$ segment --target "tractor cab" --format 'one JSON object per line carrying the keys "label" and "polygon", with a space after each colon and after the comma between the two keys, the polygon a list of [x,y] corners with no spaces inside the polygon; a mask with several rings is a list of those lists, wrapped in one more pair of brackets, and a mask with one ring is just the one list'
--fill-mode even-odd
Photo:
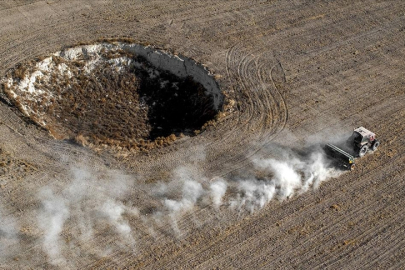
{"label": "tractor cab", "polygon": [[368,130],[363,127],[359,127],[359,128],[354,129],[352,136],[352,140],[356,146],[360,147],[365,144],[372,143],[375,139],[375,134]]}
{"label": "tractor cab", "polygon": [[351,147],[353,147],[355,151],[359,151],[359,155],[360,157],[364,155],[368,150],[370,147],[373,151],[376,150],[379,145],[379,143],[376,139],[374,133],[368,130],[363,127],[359,127],[355,129],[354,129],[353,133],[349,139],[348,138],[347,144]]}

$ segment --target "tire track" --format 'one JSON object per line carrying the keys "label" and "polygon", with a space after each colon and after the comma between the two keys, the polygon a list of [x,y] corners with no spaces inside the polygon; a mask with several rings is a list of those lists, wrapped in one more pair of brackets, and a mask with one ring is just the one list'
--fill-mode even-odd
{"label": "tire track", "polygon": [[[260,238],[253,236],[243,241],[243,243],[237,241],[235,246],[230,250],[226,250],[225,254],[218,255],[225,259],[213,258],[217,265],[221,265],[223,267],[231,267],[231,265],[221,264],[221,261],[228,260],[227,258],[237,257],[239,252],[243,252],[243,246],[255,247],[259,250],[263,248],[263,244],[260,244],[261,239],[271,238],[274,233],[271,229],[266,229],[264,225],[260,228],[254,228],[249,224],[246,226],[261,236]],[[320,243],[320,241],[315,238],[321,238],[325,235],[328,235],[339,227],[339,225],[349,220],[354,220],[357,218],[361,218],[361,212],[362,213],[385,208],[376,201],[374,204],[365,206],[365,207],[357,209],[348,216],[346,215],[339,220],[334,219],[333,225],[329,226],[325,229],[316,231],[318,235],[314,238],[309,236],[305,242],[300,242],[300,246],[305,246],[310,242]],[[292,255],[297,253],[298,246],[293,249],[287,249],[287,253],[283,253],[283,258],[287,258],[291,265],[294,265],[294,260],[291,261]],[[290,227],[294,227],[294,223],[286,223],[285,218],[282,218],[278,220],[286,230]],[[306,211],[317,211],[309,205],[299,210],[302,215],[306,215]],[[275,266],[280,258],[276,258],[272,260],[267,260],[266,266]],[[277,245],[270,248],[273,250],[280,250],[282,243],[278,243]],[[297,263],[297,267],[303,264],[302,258],[296,257]],[[395,186],[398,184],[393,182],[391,186]],[[326,241],[326,245],[330,244],[330,242]],[[293,218],[291,222],[295,222]],[[259,219],[256,223],[260,223]],[[239,230],[243,231],[243,227]],[[400,189],[398,192],[402,192]],[[304,202],[303,205],[307,205]],[[260,255],[260,252],[256,253]],[[308,257],[311,254],[307,254]],[[253,249],[253,254],[255,254]],[[263,224],[266,224],[264,221]]]}
{"label": "tire track", "polygon": [[[228,51],[226,56],[227,62],[227,66],[228,78],[237,78],[238,83],[234,89],[237,101],[241,102],[243,114],[237,118],[238,124],[236,130],[242,129],[242,132],[248,132],[252,129],[260,128],[260,133],[255,132],[253,136],[264,136],[270,128],[270,133],[274,136],[281,132],[286,124],[287,118],[287,110],[283,96],[276,87],[276,83],[271,75],[272,71],[277,67],[282,67],[279,62],[274,66],[267,69],[271,71],[264,72],[266,64],[262,62],[258,71],[258,62],[261,56],[253,56],[245,53],[241,53],[236,49],[238,45],[234,45]],[[202,211],[201,209],[187,216],[183,216],[178,226],[181,227],[186,227],[194,215]],[[271,126],[266,125],[267,118],[261,115],[270,115],[270,119],[275,119]],[[224,136],[220,142],[223,145],[225,140],[230,138],[230,136],[236,132],[232,129],[225,138]],[[246,160],[242,159],[235,159],[231,163],[239,162],[243,164]],[[234,53],[240,55],[239,59],[231,55]],[[261,149],[259,147],[252,155]],[[277,114],[281,111],[281,117]],[[268,142],[266,140],[262,145]],[[237,168],[241,168],[240,164]],[[227,159],[228,164],[230,159]]]}
{"label": "tire track", "polygon": [[[339,219],[334,219],[333,225],[328,226],[324,229],[318,230],[319,236],[315,237],[320,237],[323,235],[331,235],[335,231],[337,231],[341,224],[346,223],[349,219],[354,223],[363,217],[362,214],[363,213],[385,209],[385,206],[376,201],[368,204],[357,208],[348,215],[343,216]],[[359,182],[350,183],[350,190],[366,190],[369,186],[368,182],[359,181]],[[387,190],[398,185],[400,182],[399,180],[384,186]],[[377,198],[385,192],[377,189],[373,194],[372,198]],[[378,172],[378,166],[372,170],[368,171],[367,174],[361,176],[360,178],[364,178],[368,175],[373,174],[373,172]],[[314,239],[312,238],[300,243],[300,246],[305,246],[310,241],[314,241]],[[333,200],[342,201],[343,197],[339,198],[332,198],[328,201],[331,201],[330,206]],[[302,260],[296,264],[301,264],[307,262]],[[323,257],[317,257],[318,260]],[[402,192],[399,189],[398,192]],[[325,222],[327,224],[331,222]],[[291,261],[294,262],[295,260]]]}
{"label": "tire track", "polygon": [[[215,143],[226,145],[244,145],[249,144],[249,148],[248,153],[239,157],[235,158],[230,157],[217,165],[221,167],[228,162],[234,165],[222,171],[222,175],[226,175],[245,166],[249,162],[249,158],[260,150],[263,146],[267,144],[278,134],[283,130],[287,122],[288,116],[288,112],[285,99],[277,88],[271,73],[276,67],[283,67],[279,63],[272,66],[268,65],[269,60],[273,63],[277,61],[269,59],[270,54],[265,57],[260,48],[249,51],[245,50],[243,43],[237,43],[229,48],[226,54],[226,69],[227,75],[233,88],[232,97],[238,106],[237,124],[227,133],[223,135],[221,140]],[[231,139],[238,138],[236,142]],[[284,80],[285,82],[285,76],[283,71]]]}
{"label": "tire track", "polygon": [[[265,227],[267,223],[263,222],[263,226],[260,226],[259,223],[255,223],[255,227],[252,227],[252,224],[248,223],[241,227],[239,225],[233,233],[237,234],[239,230],[240,231],[245,231],[244,227],[245,228],[249,228],[262,236],[259,239],[253,236],[242,243],[238,242],[240,241],[235,242],[233,249],[240,250],[245,250],[241,247],[246,246],[253,246],[259,248],[263,246],[256,241],[263,241],[260,239],[266,239],[266,235],[270,236],[274,233],[270,229],[270,231]],[[370,205],[360,208],[353,212],[351,212],[349,216],[342,217],[340,221],[336,223],[331,227],[320,231],[321,235],[327,235],[334,231],[342,222],[345,222],[349,219],[353,220],[356,217],[361,217],[360,213],[369,211],[379,205],[380,204],[376,204]],[[306,215],[304,211],[316,211],[316,209],[313,209],[311,203],[308,206],[300,209],[301,215]],[[287,228],[292,226],[295,224],[286,224],[283,218],[279,217],[278,220]],[[237,251],[228,250],[227,252],[230,257],[230,254],[237,254],[235,255],[231,255],[236,257],[238,253]],[[310,237],[311,240],[308,240],[299,245],[303,246],[310,242],[317,241]],[[220,239],[218,239],[214,242],[209,246],[218,246]],[[222,260],[219,258],[211,258],[211,260],[215,260],[216,264]],[[227,233],[227,237],[231,237],[233,231]],[[360,186],[363,183],[358,183],[359,187],[355,188],[360,190],[362,189]],[[307,205],[304,201],[299,203],[303,205]],[[197,254],[196,257],[201,258],[201,254]],[[394,186],[398,183],[393,183],[389,186]],[[290,253],[294,253],[296,251],[291,249]],[[220,257],[224,258],[229,256],[223,256],[223,253]],[[336,200],[336,198],[332,198],[328,200]],[[190,258],[186,260],[190,263]],[[271,260],[268,264],[271,265]],[[263,232],[267,230],[269,232]],[[272,247],[275,249],[278,247]],[[228,264],[227,267],[231,267]]]}
{"label": "tire track", "polygon": [[[32,34],[17,26],[27,24],[16,22],[16,33],[3,33],[3,52],[0,56],[3,69],[13,64],[71,40],[116,35],[120,33],[148,42],[177,49],[197,58],[221,64],[221,60],[211,61],[217,49],[225,52],[224,67],[218,67],[219,74],[226,73],[226,86],[234,84],[235,98],[241,109],[224,119],[223,125],[194,139],[179,145],[188,149],[154,160],[147,160],[145,165],[137,161],[137,155],[132,160],[134,170],[144,172],[157,168],[161,170],[178,166],[181,162],[173,159],[188,159],[187,151],[199,151],[192,144],[201,142],[207,149],[207,164],[202,165],[203,170],[224,175],[248,164],[250,155],[273,141],[288,124],[302,130],[315,119],[309,115],[306,124],[299,123],[294,106],[302,101],[297,96],[287,104],[288,92],[284,83],[280,87],[278,75],[282,73],[284,63],[302,69],[315,57],[322,53],[312,64],[326,67],[325,73],[312,70],[296,78],[304,83],[293,85],[295,91],[312,90],[311,86],[329,73],[331,81],[343,87],[354,86],[358,76],[344,75],[353,80],[340,83],[336,73],[353,70],[366,77],[384,68],[384,77],[377,83],[369,79],[361,82],[370,84],[372,89],[387,87],[404,68],[400,60],[404,52],[398,48],[394,54],[387,51],[402,44],[400,28],[402,22],[398,14],[403,13],[403,3],[399,1],[376,2],[367,0],[355,4],[339,0],[321,4],[316,3],[264,2],[211,2],[194,4],[177,1],[170,4],[160,1],[129,3],[114,2],[110,5],[95,4],[87,1],[74,2],[72,11],[60,12],[57,19],[49,18],[50,25],[32,23]],[[186,264],[204,267],[226,265],[230,267],[267,265],[262,259],[271,252],[282,259],[293,258],[290,267],[317,266],[322,259],[334,266],[340,266],[347,262],[349,266],[362,265],[371,248],[382,251],[379,263],[389,265],[390,256],[403,245],[403,237],[393,238],[403,230],[403,226],[394,226],[395,219],[388,220],[385,227],[396,231],[391,237],[381,241],[388,247],[373,246],[373,240],[368,240],[373,233],[361,226],[349,235],[360,234],[366,241],[361,248],[353,250],[358,258],[347,258],[348,250],[342,250],[327,254],[319,259],[309,258],[316,250],[310,250],[309,246],[328,248],[334,243],[329,237],[342,237],[339,233],[328,230],[317,229],[312,233],[313,239],[307,241],[279,233],[272,227],[279,217],[288,226],[295,226],[299,222],[308,221],[308,216],[318,217],[322,207],[313,202],[314,196],[327,197],[324,207],[334,202],[336,192],[339,200],[354,200],[347,205],[359,205],[361,210],[347,216],[361,222],[361,217],[372,217],[374,208],[382,210],[382,206],[370,202],[370,197],[390,193],[402,195],[397,187],[402,186],[398,180],[372,188],[367,186],[373,178],[392,179],[393,171],[403,169],[400,165],[403,159],[394,157],[390,166],[384,166],[384,173],[371,172],[355,172],[355,176],[344,176],[334,183],[328,183],[313,195],[305,195],[282,205],[270,206],[252,216],[241,220],[229,213],[220,213],[222,226],[230,229],[217,234],[209,232],[216,220],[211,209],[202,207],[185,216],[178,224],[185,233],[193,231],[196,236],[184,234],[180,240],[167,235],[170,231],[170,224],[161,224],[155,240],[147,231],[148,224],[137,225],[138,220],[131,220],[131,227],[139,228],[139,242],[145,243],[145,250],[131,251],[118,250],[100,261],[95,254],[99,246],[112,244],[116,238],[100,232],[99,237],[80,247],[80,265],[121,268],[125,265],[140,266],[142,262],[149,268],[165,267],[178,268]],[[64,167],[57,158],[58,153],[71,156],[77,161],[81,161],[82,151],[75,153],[74,147],[43,140],[44,133],[28,129],[22,124],[6,117],[8,111],[2,113],[10,131],[4,125],[2,139],[7,143],[14,131],[16,140],[13,147],[19,155],[28,154],[31,161],[37,159],[51,170]],[[395,116],[398,110],[388,110],[389,103],[379,91],[378,98],[371,97],[370,108],[358,112],[357,119],[373,124],[375,128],[385,132],[386,139],[395,133],[401,134],[401,117]],[[382,44],[387,61],[397,59],[394,65],[361,59],[359,63],[348,66],[343,64],[353,58],[350,49],[376,44],[376,40]],[[338,105],[329,100],[320,112],[326,112],[325,107],[330,106],[332,113],[341,114],[337,106],[347,109],[356,103],[345,97]],[[334,229],[339,230],[348,219],[340,215],[321,216],[320,222],[341,222]],[[44,254],[30,263],[34,267],[49,268]],[[197,230],[193,218],[207,220],[205,229]],[[335,191],[346,186],[356,189],[357,195]],[[392,32],[372,31],[380,23]],[[31,187],[40,174],[28,178],[26,184]],[[394,142],[387,147],[400,151],[402,146]],[[285,50],[279,60],[271,50]],[[54,6],[69,10],[69,5],[53,2]],[[137,23],[127,22],[126,15],[141,20]],[[276,260],[270,266],[289,267]],[[319,15],[326,17],[314,23],[308,22]],[[291,252],[282,243],[297,245]],[[95,168],[104,162],[94,156]],[[398,208],[391,207],[393,214],[403,215]],[[322,57],[330,55],[334,62],[325,62]],[[378,161],[370,158],[371,162],[380,165],[388,160]],[[254,147],[245,145],[254,140],[259,141]],[[69,16],[74,13],[78,20],[74,23]],[[69,259],[78,260],[74,253],[69,253]],[[402,79],[397,78],[398,88],[402,88]],[[205,30],[210,39],[205,39],[201,27]],[[387,22],[392,21],[397,16],[395,27]],[[93,15],[81,18],[80,12]],[[1,6],[8,7],[15,5],[10,2]],[[372,114],[374,109],[385,114]],[[341,93],[332,94],[325,91],[332,98]],[[64,180],[57,180],[57,184],[64,185]],[[320,94],[326,93],[321,89],[315,89]],[[106,21],[108,13],[111,17],[111,22]],[[173,19],[173,25],[169,27],[169,19]],[[18,134],[31,136],[23,139]],[[54,29],[60,23],[62,30]],[[379,52],[369,53],[371,58]],[[67,230],[74,230],[72,223]],[[273,237],[271,242],[266,241],[268,237]],[[344,120],[351,120],[346,114]],[[360,202],[363,197],[369,201]],[[272,211],[266,218],[267,210]],[[63,32],[69,32],[70,38]],[[365,67],[364,63],[374,67]],[[400,260],[398,268],[403,265]]]}

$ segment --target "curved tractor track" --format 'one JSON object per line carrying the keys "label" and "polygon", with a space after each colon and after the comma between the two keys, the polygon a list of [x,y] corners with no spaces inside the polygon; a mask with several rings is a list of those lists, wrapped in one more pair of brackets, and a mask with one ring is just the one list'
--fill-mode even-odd
{"label": "curved tractor track", "polygon": [[[249,51],[245,49],[242,42],[233,46],[227,51],[226,58],[226,69],[229,80],[232,85],[232,95],[237,107],[235,122],[223,128],[229,130],[222,137],[220,143],[234,145],[234,142],[228,141],[232,136],[242,140],[239,144],[252,144],[248,154],[243,157],[245,158],[254,154],[271,141],[279,133],[284,129],[287,123],[288,111],[285,99],[287,89],[285,85],[285,74],[280,62],[271,55],[271,52],[265,52],[266,48],[261,48]],[[253,137],[249,136],[252,132]],[[233,159],[231,162],[236,163]]]}
{"label": "curved tractor track", "polygon": [[[180,54],[204,65],[214,76],[225,96],[225,103],[217,119],[201,129],[198,135],[179,138],[168,146],[144,151],[99,146],[91,148],[81,146],[71,141],[56,140],[12,106],[2,91],[0,107],[0,269],[7,269],[255,269],[402,269],[405,265],[404,211],[405,193],[405,78],[405,4],[402,0],[324,1],[164,1],[16,1],[6,0],[0,2],[0,78],[18,64],[54,53],[70,46],[106,40],[118,40],[152,46],[174,54]],[[240,179],[251,174],[255,157],[279,159],[281,149],[296,149],[343,137],[356,126],[363,126],[375,132],[381,141],[379,150],[358,160],[355,171],[324,182],[319,187],[283,200],[273,200],[252,211],[232,204],[243,195],[237,188]],[[226,179],[227,189],[218,205],[211,203],[211,190],[221,191],[221,178]],[[185,182],[190,190],[184,190]]]}

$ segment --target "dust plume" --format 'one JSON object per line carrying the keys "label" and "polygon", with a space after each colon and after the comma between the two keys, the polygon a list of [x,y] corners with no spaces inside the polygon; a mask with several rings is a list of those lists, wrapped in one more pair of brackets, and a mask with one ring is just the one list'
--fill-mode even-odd
{"label": "dust plume", "polygon": [[60,253],[60,235],[62,231],[64,223],[69,216],[69,210],[67,206],[64,198],[54,195],[52,190],[48,188],[44,188],[39,195],[42,199],[43,210],[39,213],[38,218],[38,224],[39,228],[45,231],[43,242],[43,246],[47,253],[52,264],[59,264],[66,263]]}
{"label": "dust plume", "polygon": [[263,153],[251,157],[251,166],[244,168],[242,172],[226,177],[218,177],[208,178],[197,166],[177,168],[174,172],[174,176],[168,183],[162,184],[157,188],[164,209],[158,212],[160,218],[165,213],[171,217],[174,231],[179,232],[176,222],[183,214],[191,211],[194,207],[204,207],[208,206],[218,210],[222,207],[227,207],[239,212],[243,211],[254,212],[264,207],[272,200],[285,200],[309,190],[318,188],[320,183],[330,178],[339,176],[342,172],[331,166],[320,146],[312,147],[300,152],[284,147],[272,145]]}
{"label": "dust plume", "polygon": [[252,168],[249,176],[239,176],[233,181],[237,191],[230,195],[230,205],[233,209],[244,210],[251,212],[262,208],[273,199],[281,200],[285,200],[290,198],[296,194],[300,194],[312,188],[314,189],[318,188],[320,183],[330,178],[339,176],[342,172],[330,166],[329,162],[320,148],[315,148],[305,155],[301,155],[290,150],[283,150],[282,154],[279,159],[267,158],[263,156],[252,158]]}
{"label": "dust plume", "polygon": [[[42,243],[43,249],[48,256],[51,264],[61,266],[66,266],[65,255],[69,253],[71,246],[85,246],[97,237],[95,228],[100,231],[101,229],[107,235],[112,236],[117,238],[116,245],[121,247],[124,246],[134,247],[134,240],[132,236],[132,230],[127,220],[125,219],[124,214],[133,215],[139,215],[138,210],[133,207],[124,205],[122,201],[131,185],[131,181],[129,177],[117,171],[107,171],[97,172],[87,167],[83,166],[79,168],[76,167],[71,169],[71,182],[61,190],[57,190],[57,187],[47,186],[41,189],[38,195],[42,205],[37,216],[38,227],[43,231]],[[103,256],[111,251],[111,247],[99,245],[99,250],[94,250],[95,255]],[[67,227],[71,228],[70,231],[64,230]]]}
{"label": "dust plume", "polygon": [[168,183],[160,183],[154,188],[153,195],[156,198],[161,200],[162,204],[162,208],[157,210],[152,217],[160,223],[165,219],[169,219],[172,227],[177,236],[181,234],[180,230],[177,223],[180,218],[185,214],[192,211],[196,207],[202,207],[211,206],[218,211],[223,202],[223,198],[226,194],[227,186],[226,180],[220,177],[216,177],[212,179],[207,178],[197,165],[193,161],[193,165],[180,167],[173,171],[173,175]]}
{"label": "dust plume", "polygon": [[222,203],[223,198],[226,192],[227,186],[227,184],[224,179],[220,178],[216,178],[210,185],[210,195],[212,200],[213,206],[217,209],[219,208]]}
{"label": "dust plume", "polygon": [[7,214],[0,204],[0,259],[2,260],[9,256],[13,255],[17,252],[19,247],[18,242],[19,244],[18,233],[18,225],[16,220],[12,216]]}
{"label": "dust plume", "polygon": [[[320,183],[330,178],[339,176],[342,172],[331,166],[323,151],[319,146],[299,150],[273,145],[250,158],[250,165],[230,175],[218,176],[207,176],[204,170],[205,152],[203,148],[198,148],[202,152],[196,152],[196,158],[188,157],[190,162],[173,170],[170,177],[154,184],[144,184],[145,194],[156,204],[149,210],[145,210],[145,205],[133,206],[134,201],[129,195],[132,188],[139,186],[142,181],[133,176],[126,175],[121,172],[107,169],[96,170],[87,166],[77,166],[70,169],[69,181],[63,186],[50,185],[42,188],[38,194],[41,204],[37,217],[38,227],[44,232],[41,240],[43,249],[53,265],[72,267],[65,259],[71,255],[72,250],[77,248],[99,257],[107,256],[118,250],[127,250],[135,253],[135,244],[139,239],[136,228],[141,225],[153,237],[158,237],[157,233],[162,230],[177,237],[184,235],[183,227],[185,215],[198,226],[206,221],[198,219],[197,210],[205,209],[219,213],[224,210],[234,211],[238,213],[250,213],[260,210],[273,200],[285,200],[309,190],[318,188]],[[169,231],[164,228],[168,224]]]}

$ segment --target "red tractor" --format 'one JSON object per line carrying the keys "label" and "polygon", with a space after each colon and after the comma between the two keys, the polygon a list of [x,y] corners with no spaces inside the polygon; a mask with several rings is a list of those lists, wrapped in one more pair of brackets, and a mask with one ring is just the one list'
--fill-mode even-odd
{"label": "red tractor", "polygon": [[347,142],[349,147],[353,148],[356,153],[358,153],[358,157],[363,157],[369,150],[370,148],[373,152],[374,151],[379,147],[380,143],[375,137],[374,133],[368,130],[363,127],[359,127],[355,129],[354,129],[353,133]]}

